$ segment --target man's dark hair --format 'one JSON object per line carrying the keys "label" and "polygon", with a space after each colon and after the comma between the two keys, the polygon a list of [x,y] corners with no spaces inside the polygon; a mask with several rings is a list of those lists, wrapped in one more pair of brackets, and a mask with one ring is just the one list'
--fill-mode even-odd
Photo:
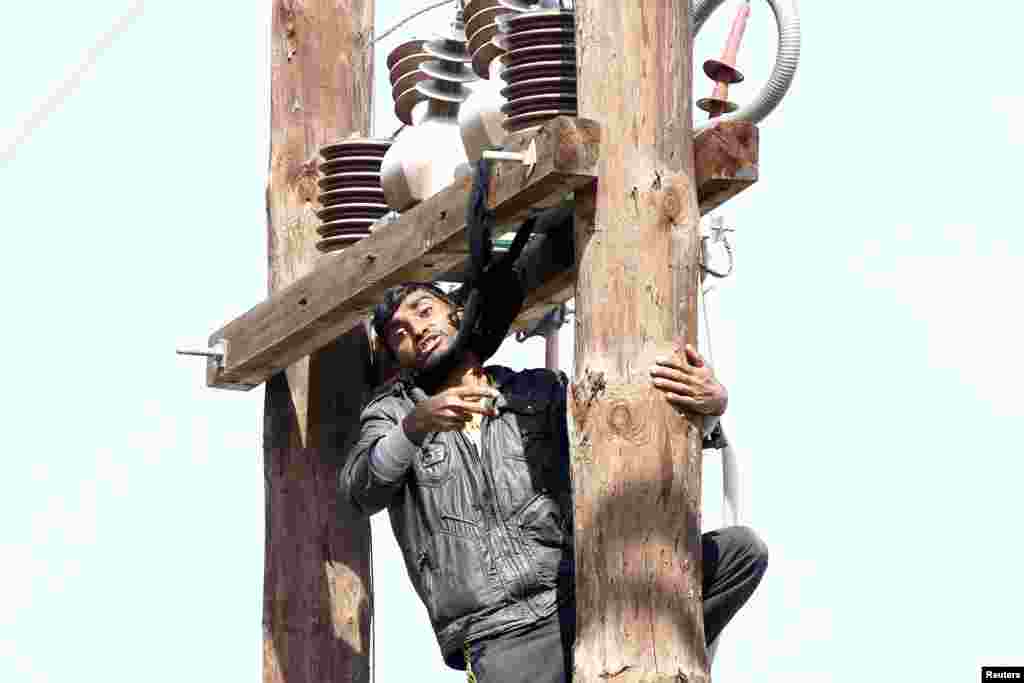
{"label": "man's dark hair", "polygon": [[[372,325],[383,345],[393,357],[395,351],[386,343],[386,328],[397,310],[407,297],[417,291],[425,291],[448,304],[454,312],[462,306],[458,301],[432,282],[408,282],[390,288],[385,291],[380,302],[375,306],[372,319]],[[458,327],[456,320],[452,322]]]}

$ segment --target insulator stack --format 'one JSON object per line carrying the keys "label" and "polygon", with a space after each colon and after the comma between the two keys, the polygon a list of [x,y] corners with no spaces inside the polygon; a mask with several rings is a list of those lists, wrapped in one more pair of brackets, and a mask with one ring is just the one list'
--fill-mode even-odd
{"label": "insulator stack", "polygon": [[[506,52],[500,57],[503,67],[499,75],[508,85],[501,91],[508,101],[502,108],[507,117],[503,125],[508,133],[520,133],[533,131],[549,120],[558,116],[576,116],[578,109],[576,71],[575,12],[570,9],[541,9],[503,16],[498,17],[498,34],[493,40],[497,46]],[[511,0],[500,0],[505,3],[514,4]]]}
{"label": "insulator stack", "polygon": [[465,6],[465,33],[467,40],[468,52],[471,56],[473,70],[482,80],[491,78],[490,68],[493,61],[502,54],[503,50],[496,45],[493,40],[498,31],[498,16],[521,12],[523,9],[511,8],[500,0],[470,0]]}
{"label": "insulator stack", "polygon": [[368,236],[372,225],[389,211],[381,184],[381,162],[393,141],[386,139],[354,138],[323,146],[319,152],[323,160],[319,167],[322,176],[318,183],[321,190],[318,199],[322,208],[316,212],[322,223],[317,231],[321,238],[315,245],[323,253],[341,250]]}
{"label": "insulator stack", "polygon": [[423,50],[424,40],[411,40],[403,43],[394,49],[388,56],[387,61],[396,117],[407,125],[413,125],[413,109],[417,103],[422,101],[426,98],[416,88],[416,84],[431,77],[427,74],[421,71],[419,67],[424,62],[432,60],[432,56]]}
{"label": "insulator stack", "polygon": [[[466,85],[478,79],[470,67],[471,58],[467,51],[461,13],[457,18],[452,32],[447,36],[409,46],[409,56],[395,58],[391,73],[398,79],[404,78],[413,83],[411,92],[404,90],[396,101],[396,112],[401,120],[412,125],[400,132],[382,167],[382,184],[388,204],[397,211],[403,211],[450,185],[458,176],[469,171],[458,125],[459,107],[473,93]],[[413,77],[407,69],[405,75],[396,72],[402,65],[414,63],[419,75]],[[413,114],[413,107],[424,99],[428,105]]]}
{"label": "insulator stack", "polygon": [[422,49],[430,58],[420,63],[418,70],[427,77],[415,84],[415,89],[431,103],[431,110],[437,112],[444,110],[448,114],[457,115],[458,105],[469,97],[471,91],[466,84],[476,81],[477,77],[470,67],[471,57],[468,53],[463,31],[460,26],[450,36],[424,42]]}

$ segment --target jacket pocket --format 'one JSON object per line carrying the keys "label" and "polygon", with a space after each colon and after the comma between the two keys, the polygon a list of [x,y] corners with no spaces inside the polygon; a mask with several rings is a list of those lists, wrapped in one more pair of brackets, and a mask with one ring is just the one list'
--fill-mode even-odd
{"label": "jacket pocket", "polygon": [[572,554],[569,534],[566,528],[566,517],[558,501],[547,495],[537,495],[523,508],[518,517],[519,528],[536,572],[537,583],[530,592],[540,589],[554,588],[557,584],[559,568]]}
{"label": "jacket pocket", "polygon": [[510,448],[505,453],[510,457],[528,461],[538,448],[543,448],[551,442],[553,436],[548,413],[551,401],[547,399],[535,399],[512,397],[507,400],[506,410],[513,418],[514,426],[519,436],[517,448]]}
{"label": "jacket pocket", "polygon": [[539,545],[562,548],[566,545],[567,533],[565,526],[565,517],[559,504],[555,499],[547,495],[539,494],[527,503],[519,514],[518,524],[525,538]]}
{"label": "jacket pocket", "polygon": [[437,487],[448,481],[452,475],[450,450],[445,444],[437,442],[431,442],[423,445],[415,455],[413,465],[413,470],[416,481],[420,485],[428,487]]}

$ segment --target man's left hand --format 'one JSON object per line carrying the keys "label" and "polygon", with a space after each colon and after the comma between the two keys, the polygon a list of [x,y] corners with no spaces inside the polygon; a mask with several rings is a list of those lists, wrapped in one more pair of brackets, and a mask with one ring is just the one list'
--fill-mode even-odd
{"label": "man's left hand", "polygon": [[653,386],[662,391],[667,401],[680,410],[699,414],[719,416],[724,413],[728,402],[728,394],[724,386],[717,381],[712,370],[707,366],[704,360],[691,345],[687,344],[681,354],[678,346],[673,357],[660,357],[650,371]]}

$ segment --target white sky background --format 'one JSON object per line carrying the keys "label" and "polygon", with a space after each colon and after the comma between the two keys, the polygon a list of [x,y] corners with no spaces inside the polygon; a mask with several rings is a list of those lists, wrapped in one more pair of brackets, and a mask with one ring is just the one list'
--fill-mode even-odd
{"label": "white sky background", "polygon": [[[1021,293],[1024,288],[1024,225],[1018,213],[1024,94],[1019,77],[1019,3],[986,3],[984,13],[927,2],[828,3],[803,1],[804,55],[793,92],[761,129],[761,181],[721,212],[736,230],[737,274],[718,288],[712,322],[715,361],[732,394],[727,423],[743,457],[749,495],[746,518],[771,546],[770,572],[752,600],[726,631],[714,671],[718,681],[857,682],[866,677],[975,681],[981,664],[1024,664],[1021,517]],[[0,496],[0,681],[252,681],[260,679],[263,488],[260,443],[263,390],[243,394],[205,389],[201,362],[173,356],[175,345],[202,343],[208,333],[266,296],[264,186],[268,164],[269,4],[149,2],[27,139],[8,154],[28,120],[133,4],[128,0],[95,0],[89,3],[5,5],[6,38],[0,46],[0,180],[6,261],[0,273],[5,302],[5,495]],[[377,584],[377,682],[463,680],[443,667],[422,608],[409,588],[383,515],[374,519]],[[734,92],[743,101],[768,77],[775,33],[767,4],[756,2],[740,61],[749,81]],[[719,54],[735,5],[731,1],[714,17],[696,45],[697,61]],[[383,62],[390,40],[377,56],[377,134],[393,131]],[[720,520],[718,458],[706,460],[705,526]],[[378,0],[377,26],[382,29],[421,4]],[[513,366],[543,364],[540,343],[501,354]],[[442,10],[412,27],[420,33],[447,20]],[[571,367],[569,333],[563,335],[566,367]]]}

